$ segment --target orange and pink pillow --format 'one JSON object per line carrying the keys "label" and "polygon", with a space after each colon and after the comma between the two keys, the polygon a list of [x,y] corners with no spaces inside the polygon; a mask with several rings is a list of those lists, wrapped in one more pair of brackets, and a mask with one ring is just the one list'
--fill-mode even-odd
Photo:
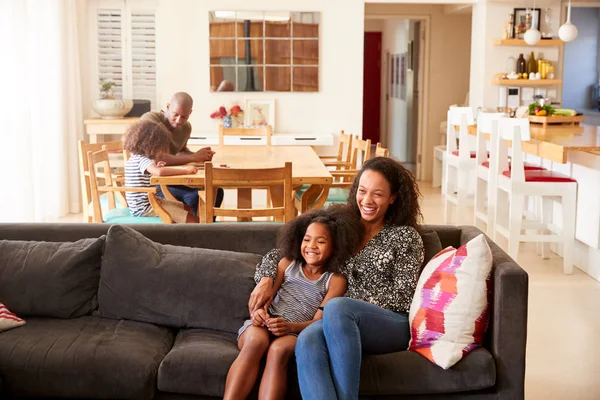
{"label": "orange and pink pillow", "polygon": [[6,306],[2,303],[0,303],[0,332],[14,328],[25,324],[25,321],[22,319],[17,317],[14,313],[10,312]]}

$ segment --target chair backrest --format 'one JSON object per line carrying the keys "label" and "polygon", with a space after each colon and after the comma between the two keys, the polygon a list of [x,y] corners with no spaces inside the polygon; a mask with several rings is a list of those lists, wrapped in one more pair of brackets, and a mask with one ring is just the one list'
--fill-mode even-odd
{"label": "chair backrest", "polygon": [[219,127],[219,144],[224,145],[224,136],[254,137],[266,137],[267,145],[271,145],[272,127],[269,125],[263,127],[257,128],[226,128],[221,125]]}
{"label": "chair backrest", "polygon": [[515,182],[525,182],[525,176],[523,155],[522,148],[522,141],[530,141],[530,124],[528,118],[509,118],[505,117],[499,120],[498,145],[496,153],[498,161],[496,172],[500,174],[504,171],[509,169],[508,148],[511,141],[512,153],[510,162],[511,176],[511,180]]}
{"label": "chair backrest", "polygon": [[[121,140],[117,141],[89,144],[80,140],[78,143],[78,151],[80,175],[80,181],[82,197],[82,206],[84,217],[88,222],[91,222],[92,218],[88,213],[88,207],[91,200],[90,175],[87,154],[89,151],[94,152],[105,149],[110,153],[124,152]],[[103,177],[105,172],[103,169],[103,173],[97,175]]]}
{"label": "chair backrest", "polygon": [[[345,162],[350,163],[352,155],[352,145],[353,135],[347,134],[342,130],[340,134],[337,159],[336,161],[341,162]],[[344,156],[345,153],[345,158]]]}
{"label": "chair backrest", "polygon": [[371,144],[371,140],[369,139],[364,140],[359,138],[356,136],[352,142],[352,150],[353,148],[351,164],[354,169],[360,169],[359,162],[359,155],[360,157],[360,166],[370,158]]}
{"label": "chair backrest", "polygon": [[[97,151],[87,151],[86,155],[87,163],[89,170],[89,181],[93,214],[92,222],[103,223],[102,208],[100,200],[101,193],[107,193],[108,199],[108,210],[115,209],[116,205],[115,196],[113,192],[105,192],[98,189],[103,186],[115,186],[111,173],[103,173],[99,176],[96,166],[101,166],[103,171],[110,171],[109,151],[105,148]],[[99,180],[104,180],[104,185],[99,184]]]}
{"label": "chair backrest", "polygon": [[215,208],[213,201],[206,201],[205,210],[207,224],[212,222],[214,216],[235,217],[249,218],[254,217],[275,217],[287,222],[293,219],[295,211],[292,196],[292,162],[286,162],[284,167],[274,168],[241,169],[227,168],[214,168],[211,162],[205,162],[205,187],[206,199],[213,199],[217,188],[229,189],[250,188],[281,187],[283,195],[283,206],[276,207],[244,209],[234,208]]}
{"label": "chair backrest", "polygon": [[495,171],[495,156],[497,143],[498,129],[498,124],[500,119],[507,115],[503,113],[496,113],[480,112],[477,118],[477,151],[476,155],[477,161],[477,165],[481,165],[483,162],[488,161],[487,139],[487,135],[489,135],[490,148],[489,153],[490,171]]}
{"label": "chair backrest", "polygon": [[[471,147],[469,143],[470,141],[468,131],[468,126],[475,124],[473,113],[473,109],[470,107],[466,107],[450,106],[447,115],[447,135],[446,151],[450,154],[458,150],[460,158],[466,160],[470,158]],[[456,134],[456,126],[459,126],[459,132],[458,137]],[[457,148],[457,138],[459,142],[459,144]]]}
{"label": "chair backrest", "polygon": [[386,148],[382,147],[381,143],[379,141],[376,145],[375,156],[378,157],[389,157],[389,150]]}

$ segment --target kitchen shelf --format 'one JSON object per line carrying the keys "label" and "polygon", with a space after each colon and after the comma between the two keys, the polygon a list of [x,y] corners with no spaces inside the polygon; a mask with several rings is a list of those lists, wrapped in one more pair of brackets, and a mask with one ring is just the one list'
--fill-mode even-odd
{"label": "kitchen shelf", "polygon": [[564,42],[559,39],[544,39],[540,40],[537,44],[533,45],[529,45],[522,39],[505,39],[501,40],[496,40],[492,43],[496,46],[515,46],[538,47],[560,47],[564,46]]}
{"label": "kitchen shelf", "polygon": [[538,80],[520,79],[510,80],[512,79],[504,79],[500,78],[505,74],[498,74],[492,81],[493,86],[494,85],[508,86],[517,87],[545,86],[553,86],[562,85],[562,80],[558,79],[542,79]]}

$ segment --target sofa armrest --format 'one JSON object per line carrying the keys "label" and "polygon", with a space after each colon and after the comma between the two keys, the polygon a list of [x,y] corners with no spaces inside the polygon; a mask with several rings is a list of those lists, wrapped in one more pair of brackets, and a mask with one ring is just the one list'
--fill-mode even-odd
{"label": "sofa armrest", "polygon": [[[492,251],[494,265],[492,275],[492,287],[493,293],[488,331],[486,337],[487,341],[486,346],[495,359],[497,373],[496,384],[498,399],[520,400],[524,398],[524,381],[525,377],[527,326],[528,298],[528,274],[494,242],[486,237]],[[461,226],[461,245],[483,232],[477,228],[469,226]]]}

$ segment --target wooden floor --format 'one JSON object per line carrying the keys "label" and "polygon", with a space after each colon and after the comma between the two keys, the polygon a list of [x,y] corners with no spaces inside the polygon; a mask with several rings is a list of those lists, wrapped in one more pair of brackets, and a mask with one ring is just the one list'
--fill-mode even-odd
{"label": "wooden floor", "polygon": [[[519,264],[529,273],[530,284],[527,361],[526,384],[526,398],[534,400],[560,400],[569,399],[596,400],[600,399],[600,284],[576,268],[572,276],[562,275],[562,259],[555,255],[546,261],[536,254],[535,245],[521,245]],[[425,224],[443,224],[443,203],[440,189],[431,187],[430,182],[421,182],[420,187],[423,196],[422,207]],[[79,222],[83,219],[80,214],[60,219],[60,222]],[[506,248],[506,243],[499,242],[500,245]]]}

